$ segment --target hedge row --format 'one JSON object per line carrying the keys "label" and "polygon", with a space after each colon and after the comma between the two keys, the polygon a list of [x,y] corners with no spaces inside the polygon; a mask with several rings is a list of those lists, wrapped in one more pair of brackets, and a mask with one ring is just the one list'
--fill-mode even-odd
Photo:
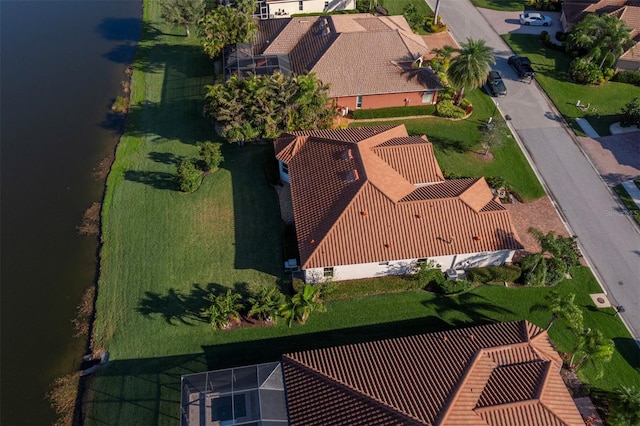
{"label": "hedge row", "polygon": [[485,283],[492,282],[514,282],[519,279],[522,273],[521,268],[516,265],[507,265],[503,266],[497,266],[473,268],[467,271],[466,274],[468,279],[473,282]]}

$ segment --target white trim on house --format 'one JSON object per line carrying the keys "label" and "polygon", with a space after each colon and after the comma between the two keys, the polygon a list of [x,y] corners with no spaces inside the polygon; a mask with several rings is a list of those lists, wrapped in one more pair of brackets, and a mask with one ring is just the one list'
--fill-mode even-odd
{"label": "white trim on house", "polygon": [[[268,9],[268,16],[271,18],[285,18],[295,14],[306,13],[310,13],[331,12],[345,10],[356,10],[356,0],[329,0],[325,8],[326,0],[276,0],[274,1],[267,1],[266,5]],[[301,10],[300,3],[304,4]]]}
{"label": "white trim on house", "polygon": [[[361,264],[333,266],[333,276],[329,279],[325,278],[325,268],[311,268],[304,270],[305,283],[315,283],[327,281],[339,281],[395,275],[403,275],[414,273],[417,269],[419,258],[385,262],[381,261]],[[476,267],[501,265],[512,260],[515,250],[498,250],[500,251],[471,253],[445,256],[430,257],[443,272],[449,269],[466,270]]]}
{"label": "white trim on house", "polygon": [[278,165],[280,180],[285,183],[290,183],[289,169],[288,164],[287,164],[280,160],[278,160]]}

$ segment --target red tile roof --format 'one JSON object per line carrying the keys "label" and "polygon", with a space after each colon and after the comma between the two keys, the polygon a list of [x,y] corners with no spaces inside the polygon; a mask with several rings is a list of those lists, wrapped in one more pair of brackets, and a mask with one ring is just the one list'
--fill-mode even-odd
{"label": "red tile roof", "polygon": [[409,137],[404,126],[390,127],[368,127],[357,129],[298,132],[283,135],[274,142],[277,158],[289,165],[293,206],[302,269],[320,267],[366,263],[514,249],[521,248],[508,211],[495,201],[484,178],[445,181],[433,153],[432,145],[425,138]]}
{"label": "red tile roof", "polygon": [[321,424],[325,425],[364,424],[399,425],[499,425],[510,426],[533,425],[580,425],[584,423],[558,373],[562,362],[551,345],[546,331],[525,321],[481,326],[288,354],[283,356],[283,366],[291,425]]}
{"label": "red tile roof", "polygon": [[267,20],[258,22],[259,31],[254,44],[254,54],[288,54],[292,69],[294,73],[315,72],[321,81],[330,84],[329,95],[335,97],[393,93],[406,93],[441,88],[441,84],[433,72],[426,68],[407,71],[397,64],[401,62],[411,62],[429,52],[428,48],[421,37],[413,34],[405,19],[401,16],[376,16],[368,14],[348,14],[317,17],[302,17],[277,19],[287,24],[275,26]]}

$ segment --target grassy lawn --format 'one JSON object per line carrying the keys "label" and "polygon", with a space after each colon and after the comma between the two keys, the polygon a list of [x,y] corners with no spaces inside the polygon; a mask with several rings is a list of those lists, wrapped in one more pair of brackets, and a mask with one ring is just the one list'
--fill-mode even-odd
{"label": "grassy lawn", "polygon": [[[624,187],[620,184],[613,188],[618,195],[620,199],[626,207],[628,211],[634,218],[637,223],[640,224],[640,210],[632,198],[628,193]],[[640,186],[636,181],[636,185],[640,188]]]}
{"label": "grassy lawn", "polygon": [[[140,424],[175,424],[179,417],[180,375],[189,373],[278,359],[281,353],[420,333],[497,321],[511,321],[525,318],[542,327],[546,326],[550,316],[546,311],[531,309],[543,303],[550,288],[505,288],[501,286],[483,286],[457,297],[444,297],[425,292],[405,292],[330,302],[326,313],[313,315],[305,326],[295,326],[290,329],[283,324],[274,327],[238,329],[224,332],[201,332],[196,340],[200,347],[191,353],[170,355],[162,353],[142,359],[124,359],[110,362],[95,380],[89,396],[93,409],[89,414],[88,424],[100,423],[121,424],[131,418],[136,418]],[[587,294],[601,291],[587,268],[573,270],[574,279],[563,282],[555,288],[562,293],[577,292],[577,303],[584,308],[585,326],[598,328],[609,338],[614,339],[617,350],[612,361],[606,365],[603,377],[596,380],[593,370],[586,369],[580,373],[592,386],[608,391],[621,384],[640,384],[640,353],[612,309],[595,311]],[[570,351],[574,338],[561,319],[549,331],[559,351]],[[173,329],[178,330],[193,327],[177,323]],[[163,319],[148,320],[161,326]],[[158,348],[151,348],[150,352],[158,352]]]}
{"label": "grassy lawn", "polygon": [[383,7],[388,11],[389,15],[403,15],[403,10],[407,5],[412,4],[416,7],[417,11],[422,15],[426,15],[432,11],[425,1],[421,0],[379,0],[378,4]]}
{"label": "grassy lawn", "polygon": [[506,11],[524,11],[526,3],[522,0],[472,0],[472,3],[477,7],[497,10]]}
{"label": "grassy lawn", "polygon": [[480,89],[468,92],[467,96],[474,106],[474,111],[469,119],[458,121],[452,121],[434,117],[406,120],[379,122],[353,123],[352,126],[384,124],[405,124],[409,133],[416,135],[427,135],[429,141],[433,143],[436,156],[442,170],[448,172],[460,175],[473,177],[484,176],[488,177],[497,176],[503,176],[513,189],[517,193],[526,201],[534,200],[544,195],[544,191],[515,140],[511,137],[499,148],[492,150],[495,159],[487,162],[481,154],[483,150],[480,146],[481,130],[489,118],[493,115],[496,122],[503,122],[499,113],[494,114],[495,107],[493,101]]}
{"label": "grassy lawn", "polygon": [[[534,68],[537,72],[536,79],[577,135],[585,136],[575,121],[575,118],[586,118],[596,131],[602,136],[610,135],[609,126],[615,122],[620,121],[620,110],[634,98],[638,96],[638,88],[629,84],[613,82],[608,82],[600,86],[586,86],[571,82],[568,76],[570,57],[562,52],[550,49],[541,45],[535,35],[515,34],[509,34],[502,36],[516,54],[527,56],[532,62]],[[591,104],[589,110],[583,112],[575,106],[578,100],[585,105]]]}
{"label": "grassy lawn", "polygon": [[[223,145],[224,162],[219,170],[206,177],[202,185],[195,193],[186,195],[178,191],[174,178],[177,165],[182,158],[199,156],[196,142],[212,139],[215,134],[210,123],[202,118],[203,85],[211,82],[213,63],[203,53],[196,40],[162,34],[147,27],[146,40],[141,43],[134,77],[132,107],[125,134],[118,148],[116,162],[109,177],[104,210],[104,236],[95,338],[96,347],[109,349],[112,359],[127,359],[178,353],[189,353],[200,349],[198,336],[209,331],[206,325],[191,320],[179,311],[184,304],[192,303],[191,312],[197,310],[196,296],[212,288],[241,288],[278,282],[282,269],[281,233],[283,229],[276,194],[265,178],[263,162],[274,154],[271,146],[249,146]],[[189,327],[177,328],[170,324],[184,321],[194,323]],[[156,13],[157,2],[147,6],[146,15]],[[161,31],[171,34],[171,28],[156,25]],[[165,318],[159,321],[149,320],[156,316]]]}

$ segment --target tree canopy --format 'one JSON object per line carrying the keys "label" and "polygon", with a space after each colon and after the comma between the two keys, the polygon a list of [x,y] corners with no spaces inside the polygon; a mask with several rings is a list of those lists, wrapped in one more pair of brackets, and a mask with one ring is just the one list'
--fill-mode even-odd
{"label": "tree canopy", "polygon": [[613,65],[619,56],[631,46],[633,42],[630,37],[629,30],[626,26],[625,22],[614,16],[606,14],[599,15],[591,13],[587,15],[584,19],[573,27],[567,39],[567,46],[569,50],[576,51],[578,55],[585,58],[587,62],[595,62],[600,70],[606,64]]}
{"label": "tree canopy", "polygon": [[254,23],[252,15],[257,6],[256,0],[241,0],[237,2],[235,7],[219,5],[208,12],[198,21],[199,29],[199,35],[205,52],[212,58],[216,56],[222,51],[225,46],[232,44],[250,42],[255,35],[257,29]]}
{"label": "tree canopy", "polygon": [[224,83],[208,86],[205,104],[205,114],[216,120],[222,127],[222,135],[230,142],[250,141],[260,138],[274,139],[283,132],[327,128],[331,124],[334,113],[329,107],[328,86],[322,83],[314,73],[295,76],[286,76],[277,72],[271,75],[250,75],[246,78],[232,77]]}
{"label": "tree canopy", "polygon": [[202,18],[205,8],[205,0],[165,0],[161,2],[162,16],[168,23],[178,26],[183,26],[186,31],[186,36],[190,37],[190,27],[198,22],[198,20]]}
{"label": "tree canopy", "polygon": [[473,89],[482,86],[486,80],[490,69],[490,64],[494,64],[495,60],[492,47],[486,45],[485,39],[474,40],[468,37],[466,43],[461,43],[461,48],[456,50],[460,54],[452,59],[447,70],[447,76],[450,83],[460,90],[460,99],[463,97],[465,88]]}

